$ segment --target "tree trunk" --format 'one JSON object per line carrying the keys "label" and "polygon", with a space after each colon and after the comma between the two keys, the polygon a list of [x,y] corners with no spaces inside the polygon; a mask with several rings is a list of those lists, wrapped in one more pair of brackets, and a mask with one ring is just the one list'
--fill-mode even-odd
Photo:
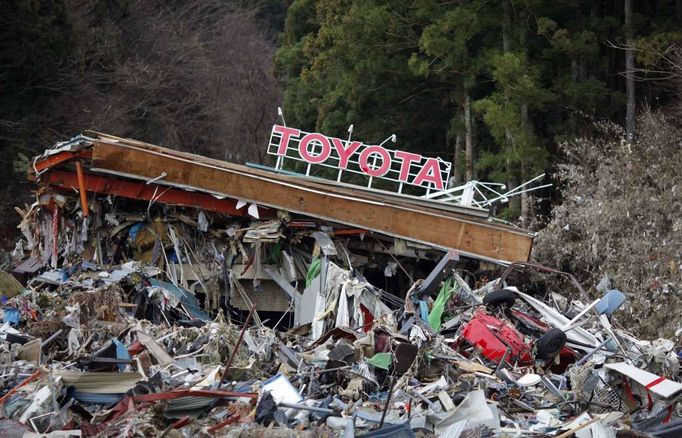
{"label": "tree trunk", "polygon": [[635,128],[635,92],[634,69],[634,43],[632,23],[632,0],[624,0],[625,29],[626,41],[625,57],[626,71],[626,130],[627,140],[630,144],[633,141]]}
{"label": "tree trunk", "polygon": [[[517,180],[511,158],[515,148],[514,139],[510,129],[508,127],[504,129],[507,142],[508,156],[506,161],[508,178],[507,181],[507,190],[513,189],[517,184]],[[503,52],[506,53],[511,50],[510,34],[511,28],[511,7],[510,0],[503,0],[502,41],[503,39]],[[510,199],[509,206],[510,210],[514,213],[518,213],[520,209],[519,201],[518,197],[513,197]]]}
{"label": "tree trunk", "polygon": [[510,41],[511,17],[511,9],[510,0],[503,0],[503,13],[502,32],[503,52],[505,53],[510,51]]}
{"label": "tree trunk", "polygon": [[462,155],[461,146],[462,140],[462,136],[459,134],[457,134],[455,142],[454,154],[453,163],[453,176],[454,186],[458,185],[462,183],[462,174],[460,170],[460,166],[459,166]]}
{"label": "tree trunk", "polygon": [[[530,224],[531,218],[531,207],[530,209],[531,199],[529,193],[525,192],[521,194],[521,225],[524,229]],[[526,130],[531,129],[528,113],[528,106],[524,103],[521,107],[521,119],[523,127]],[[522,183],[528,180],[529,176],[527,172],[527,160],[525,156],[521,158],[521,181]]]}
{"label": "tree trunk", "polygon": [[464,108],[465,135],[466,161],[466,177],[467,181],[475,180],[474,169],[474,152],[473,135],[470,94],[467,93],[465,97]]}
{"label": "tree trunk", "polygon": [[571,75],[573,82],[578,82],[580,75],[580,68],[579,63],[577,59],[573,59],[571,62]]}
{"label": "tree trunk", "polygon": [[[531,221],[531,196],[528,192],[524,192],[520,195],[521,199],[521,228],[527,228]],[[521,164],[521,169],[522,175],[526,174],[526,163],[524,159]],[[528,178],[525,176],[523,176],[522,181],[525,182]]]}

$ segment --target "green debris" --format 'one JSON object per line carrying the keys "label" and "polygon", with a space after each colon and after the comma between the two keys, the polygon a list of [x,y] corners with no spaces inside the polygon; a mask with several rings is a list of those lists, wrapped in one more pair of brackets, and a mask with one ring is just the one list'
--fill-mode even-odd
{"label": "green debris", "polygon": [[312,260],[306,276],[306,287],[310,286],[315,278],[320,274],[321,268],[321,262],[319,258],[316,258]]}
{"label": "green debris", "polygon": [[440,328],[442,322],[441,318],[446,305],[454,293],[455,291],[453,278],[449,278],[445,280],[437,298],[435,301],[431,311],[428,316],[428,322],[432,329],[436,331]]}
{"label": "green debris", "polygon": [[390,370],[389,369],[392,363],[392,353],[385,352],[387,353],[377,353],[366,361],[372,366],[386,370]]}

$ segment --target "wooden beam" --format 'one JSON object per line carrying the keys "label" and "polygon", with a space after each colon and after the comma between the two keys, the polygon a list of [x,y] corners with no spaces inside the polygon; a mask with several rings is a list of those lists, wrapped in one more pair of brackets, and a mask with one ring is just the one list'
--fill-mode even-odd
{"label": "wooden beam", "polygon": [[96,141],[93,146],[92,172],[105,172],[142,180],[152,179],[166,172],[160,184],[224,194],[234,199],[241,199],[270,207],[341,223],[443,248],[459,250],[465,255],[486,259],[504,261],[529,260],[533,238],[528,233],[508,227],[490,223],[475,217],[469,218],[464,214],[455,214],[435,208],[418,208],[389,196],[383,197],[376,194],[364,194],[354,191],[307,183],[302,179],[253,170],[246,167],[164,149],[156,146],[148,147],[138,142],[126,144],[119,142]]}

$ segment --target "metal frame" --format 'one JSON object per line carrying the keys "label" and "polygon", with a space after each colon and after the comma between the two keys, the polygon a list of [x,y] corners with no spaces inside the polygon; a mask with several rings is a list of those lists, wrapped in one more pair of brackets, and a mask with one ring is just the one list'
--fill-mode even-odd
{"label": "metal frame", "polygon": [[[283,155],[277,154],[283,134],[276,133],[273,126],[268,146],[267,153],[277,157],[275,167],[279,171],[283,171],[286,163],[293,162],[301,162],[306,164],[305,176],[310,176],[311,171],[317,167],[336,170],[336,181],[341,182],[344,175],[349,174],[360,175],[368,179],[367,188],[371,188],[375,179],[389,182],[398,186],[395,192],[402,193],[405,185],[410,186],[424,190],[426,194],[430,194],[435,188],[431,182],[421,185],[399,180],[401,160],[395,157],[395,150],[386,149],[392,160],[392,164],[386,175],[379,177],[370,176],[363,172],[359,163],[359,154],[367,145],[363,143],[361,147],[350,156],[346,170],[339,168],[340,159],[333,148],[329,158],[322,163],[313,164],[306,161],[298,154],[298,147],[301,138],[310,133],[302,131],[299,139],[291,138]],[[436,156],[439,166],[440,175],[445,185],[449,179],[452,164]],[[429,157],[422,157],[422,161],[411,163],[408,173],[408,180],[412,182],[418,174],[420,169]],[[370,166],[374,169],[378,168],[379,156],[372,153]],[[311,142],[312,148],[309,148],[313,154],[321,152],[321,145]],[[351,142],[350,134],[347,140],[340,139],[346,148]]]}
{"label": "metal frame", "polygon": [[[249,216],[246,208],[237,209],[237,201],[229,198],[220,199],[208,194],[188,191],[171,187],[149,184],[90,174],[83,174],[83,190],[79,183],[77,174],[72,172],[53,169],[40,176],[40,181],[55,187],[70,190],[78,189],[81,193],[88,191],[101,194],[119,196],[127,198],[201,209],[226,214],[232,216]],[[272,217],[275,212],[264,207],[259,207],[259,217]]]}
{"label": "metal frame", "polygon": [[429,193],[423,196],[425,198],[445,202],[450,202],[465,206],[473,206],[482,208],[486,208],[498,201],[504,203],[508,202],[511,197],[552,186],[552,184],[548,184],[532,187],[527,187],[546,176],[542,174],[506,192],[500,193],[507,188],[504,184],[498,183],[474,181],[470,181],[462,185],[441,191]]}

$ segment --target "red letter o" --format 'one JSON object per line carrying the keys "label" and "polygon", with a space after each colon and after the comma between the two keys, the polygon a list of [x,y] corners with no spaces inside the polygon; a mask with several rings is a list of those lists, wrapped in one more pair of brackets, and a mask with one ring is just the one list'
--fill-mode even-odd
{"label": "red letter o", "polygon": [[[299,144],[299,155],[306,161],[314,164],[324,162],[329,156],[331,152],[331,146],[328,139],[324,135],[317,133],[309,133],[302,138]],[[322,146],[322,151],[320,154],[316,155],[311,154],[308,150],[308,145],[314,141],[315,141]]]}
{"label": "red letter o", "polygon": [[[359,157],[359,164],[364,173],[374,177],[380,177],[386,174],[390,170],[391,164],[391,158],[388,152],[383,147],[374,145],[366,147],[361,153]],[[368,162],[369,156],[374,153],[380,155],[382,160],[381,166],[375,169],[371,167]]]}

